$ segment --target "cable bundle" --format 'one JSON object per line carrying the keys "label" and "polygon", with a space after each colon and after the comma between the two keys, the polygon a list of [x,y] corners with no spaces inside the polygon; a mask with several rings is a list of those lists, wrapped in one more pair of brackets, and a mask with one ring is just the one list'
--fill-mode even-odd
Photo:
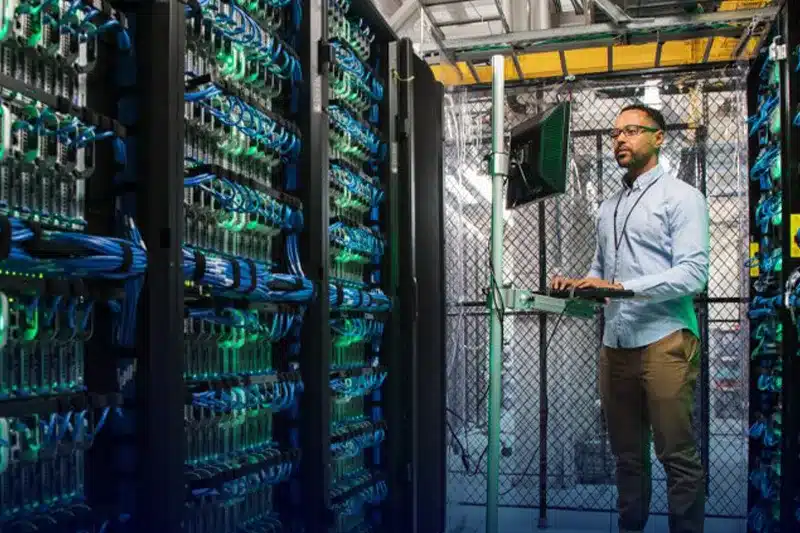
{"label": "cable bundle", "polygon": [[[253,75],[254,67],[265,70],[280,79],[293,83],[302,81],[302,70],[298,56],[289,46],[268,30],[264,29],[236,3],[228,3],[217,0],[201,0],[199,3],[203,26],[223,40],[219,52],[222,74],[242,78]],[[192,16],[192,7],[186,6],[186,14]],[[194,27],[195,31],[199,32],[200,28]]]}
{"label": "cable bundle", "polygon": [[209,409],[217,413],[225,413],[250,409],[270,409],[274,411],[280,411],[288,409],[295,404],[297,394],[303,390],[302,382],[285,382],[253,384],[192,393],[192,405]]}
{"label": "cable bundle", "polygon": [[383,334],[385,325],[382,321],[366,318],[353,318],[343,318],[333,319],[330,321],[332,331],[335,337],[334,344],[340,347],[344,347],[363,342],[374,342],[373,351],[378,351],[380,340]]}
{"label": "cable bundle", "polygon": [[245,258],[231,256],[217,252],[202,250],[183,246],[183,270],[185,278],[200,286],[209,287],[216,295],[247,299],[259,302],[293,302],[297,303],[308,302],[313,296],[313,284],[307,279],[285,274],[272,273],[270,265]]}
{"label": "cable bundle", "polygon": [[[297,232],[302,230],[303,221],[301,212],[275,199],[265,192],[254,189],[208,172],[202,172],[184,179],[184,187],[198,189],[208,195],[212,200],[204,204],[192,203],[192,210],[204,209],[213,212],[218,209],[228,212],[229,216],[217,216],[218,224],[226,230],[237,232],[246,230],[265,234],[268,239],[282,230]],[[188,158],[189,165],[203,165],[200,161],[193,158]]]}
{"label": "cable bundle", "polygon": [[55,31],[56,35],[65,35],[74,37],[83,42],[109,32],[116,32],[118,48],[125,51],[130,50],[131,44],[130,38],[126,30],[125,18],[103,2],[89,3],[79,0],[46,0],[42,2],[20,2],[10,15],[5,9],[0,18],[0,41],[17,36],[10,30],[18,19],[25,17],[28,23],[39,30],[34,32],[23,42],[26,47],[40,47],[46,50],[52,43],[44,43],[42,26],[48,26]]}
{"label": "cable bundle", "polygon": [[283,530],[283,525],[276,515],[270,514],[253,519],[252,519],[239,526],[239,529],[244,533],[281,533]]}
{"label": "cable bundle", "polygon": [[125,297],[122,301],[109,301],[116,318],[116,337],[122,346],[130,345],[135,330],[136,308],[147,265],[147,256],[144,244],[132,219],[126,219],[126,228],[128,239],[95,236],[78,233],[47,230],[36,222],[26,222],[18,218],[0,217],[0,264],[4,269],[47,278],[62,277],[117,281],[124,281]]}
{"label": "cable bundle", "polygon": [[14,108],[0,108],[0,114],[6,120],[11,122],[11,133],[23,132],[43,137],[53,137],[67,149],[77,149],[105,139],[114,139],[118,143],[122,143],[113,130],[99,130],[97,126],[86,124],[77,117],[51,109],[39,102],[23,105],[12,100],[6,100],[2,103],[8,102]]}
{"label": "cable bundle", "polygon": [[335,41],[331,43],[334,58],[331,64],[331,73],[330,86],[335,100],[359,113],[371,108],[377,111],[377,107],[373,107],[375,103],[382,100],[384,89],[382,84],[375,76],[374,72],[366,67],[352,50]]}
{"label": "cable bundle", "polygon": [[328,110],[330,124],[332,128],[331,134],[332,146],[336,152],[346,157],[352,157],[361,162],[369,160],[367,159],[381,157],[384,147],[378,135],[368,126],[353,117],[349,113],[339,106],[331,105]]}
{"label": "cable bundle", "polygon": [[334,163],[330,166],[329,176],[335,188],[341,190],[340,194],[334,196],[334,205],[343,210],[351,209],[363,214],[371,209],[375,209],[383,200],[385,195],[383,191],[374,184],[374,180],[341,165]]}
{"label": "cable bundle", "polygon": [[383,239],[376,236],[369,228],[346,225],[339,220],[329,226],[329,231],[331,243],[340,249],[335,255],[334,261],[345,263],[351,262],[366,263],[379,261],[384,251]]}
{"label": "cable bundle", "polygon": [[[78,531],[96,531],[100,533],[106,533],[112,522],[103,518],[103,514],[98,514],[85,502],[86,498],[75,493],[71,493],[67,495],[58,495],[46,503],[42,503],[35,506],[29,505],[15,510],[15,514],[10,516],[0,516],[0,526],[9,533],[47,531],[63,532]],[[131,517],[123,514],[113,522],[124,523]]]}
{"label": "cable bundle", "polygon": [[756,222],[762,234],[766,234],[769,230],[770,224],[774,226],[780,226],[782,219],[782,193],[779,191],[761,198],[756,208]]}
{"label": "cable bundle", "polygon": [[758,132],[768,122],[772,123],[771,128],[780,128],[780,123],[779,110],[778,106],[780,102],[780,95],[775,94],[771,95],[767,94],[760,97],[760,103],[758,111],[756,114],[748,118],[748,122],[750,125],[749,135],[752,136]]}
{"label": "cable bundle", "polygon": [[218,474],[229,472],[234,475],[241,473],[237,478],[220,484],[219,488],[201,488],[192,490],[193,496],[200,497],[213,495],[228,501],[242,497],[264,488],[265,485],[274,485],[286,481],[295,467],[296,454],[287,454],[268,445],[263,447],[250,449],[246,451],[235,451],[223,458],[193,465],[188,469],[187,476],[190,486],[196,481],[211,480]]}
{"label": "cable bundle", "polygon": [[354,286],[345,286],[332,283],[329,290],[329,300],[332,310],[339,311],[386,312],[390,311],[392,306],[391,302],[380,289],[363,290]]}
{"label": "cable bundle", "polygon": [[[107,407],[102,410],[100,418],[94,423],[90,423],[90,411],[85,409],[77,413],[71,411],[64,414],[52,413],[48,418],[43,418],[37,415],[24,419],[9,419],[9,440],[0,438],[0,450],[4,447],[11,448],[11,442],[16,443],[13,452],[12,461],[23,459],[27,461],[35,461],[40,456],[48,456],[89,449],[104,426],[111,409]],[[117,409],[117,415],[122,416],[121,410]]]}
{"label": "cable bundle", "polygon": [[364,396],[380,388],[383,384],[387,376],[387,372],[373,372],[373,373],[350,377],[331,379],[330,384],[331,389],[337,394],[345,398],[352,398]]}
{"label": "cable bundle", "polygon": [[[265,112],[247,104],[239,98],[225,94],[219,87],[212,85],[205,89],[197,92],[185,94],[186,102],[197,103],[224,126],[233,127],[260,145],[262,151],[273,151],[285,157],[296,157],[300,149],[300,139],[296,133],[281,123],[276,117],[270,116]],[[255,153],[253,146],[248,149]]]}
{"label": "cable bundle", "polygon": [[385,428],[381,425],[376,426],[370,421],[363,418],[357,422],[335,424],[331,432],[331,437],[336,440],[331,444],[331,453],[336,460],[341,460],[354,458],[365,450],[373,447],[382,442],[385,438]]}
{"label": "cable bundle", "polygon": [[238,331],[241,336],[241,343],[234,340],[221,341],[221,347],[232,348],[238,348],[245,342],[245,338],[249,337],[251,342],[259,341],[276,342],[285,338],[289,335],[295,325],[295,321],[300,320],[302,313],[302,309],[298,309],[299,314],[294,314],[281,312],[273,313],[264,313],[264,315],[271,314],[271,321],[257,310],[243,310],[232,308],[223,308],[221,309],[191,309],[187,311],[189,318],[203,320],[213,324],[229,327],[234,331]]}
{"label": "cable bundle", "polygon": [[348,44],[351,49],[356,53],[361,60],[365,61],[369,59],[371,46],[375,38],[367,24],[360,18],[352,20],[348,19],[347,14],[350,8],[350,0],[335,0],[329,4],[328,17],[329,30],[334,37]]}
{"label": "cable bundle", "polygon": [[0,249],[6,248],[6,254],[0,253],[0,260],[5,268],[49,276],[71,276],[96,279],[123,280],[143,275],[147,266],[146,250],[132,219],[128,219],[128,229],[132,240],[109,237],[92,236],[79,233],[46,230],[34,222],[26,222],[18,218],[2,217],[0,221],[0,237],[6,244],[0,243]]}
{"label": "cable bundle", "polygon": [[750,174],[751,180],[760,182],[762,191],[769,191],[774,187],[774,183],[781,179],[780,146],[764,146],[759,153],[755,164],[751,167]]}
{"label": "cable bundle", "polygon": [[353,490],[358,487],[363,486],[363,488],[358,488],[355,493],[343,501],[333,505],[333,509],[342,516],[353,516],[358,515],[362,512],[365,505],[375,505],[384,500],[388,493],[388,488],[384,480],[379,480],[372,483],[372,474],[365,470],[354,473],[341,480],[336,488],[332,493],[332,497],[335,498],[339,495]]}

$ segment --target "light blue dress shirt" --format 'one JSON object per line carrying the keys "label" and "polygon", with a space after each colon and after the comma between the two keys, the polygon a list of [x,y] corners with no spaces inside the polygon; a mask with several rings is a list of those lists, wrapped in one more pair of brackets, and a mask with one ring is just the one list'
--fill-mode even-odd
{"label": "light blue dress shirt", "polygon": [[632,187],[624,183],[622,191],[601,203],[597,220],[597,244],[595,256],[588,276],[621,283],[625,289],[633,291],[642,299],[612,301],[605,309],[604,345],[615,348],[637,348],[651,344],[676,331],[687,329],[699,337],[698,323],[693,304],[693,296],[706,288],[709,268],[709,227],[707,203],[703,195],[695,188],[679,179],[659,165],[634,180]]}

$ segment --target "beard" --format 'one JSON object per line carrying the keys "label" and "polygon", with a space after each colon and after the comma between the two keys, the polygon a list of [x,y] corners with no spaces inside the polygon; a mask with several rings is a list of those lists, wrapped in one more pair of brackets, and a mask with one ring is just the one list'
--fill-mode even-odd
{"label": "beard", "polygon": [[622,151],[615,153],[615,158],[619,167],[624,168],[629,168],[636,165],[636,159],[631,151],[623,150]]}

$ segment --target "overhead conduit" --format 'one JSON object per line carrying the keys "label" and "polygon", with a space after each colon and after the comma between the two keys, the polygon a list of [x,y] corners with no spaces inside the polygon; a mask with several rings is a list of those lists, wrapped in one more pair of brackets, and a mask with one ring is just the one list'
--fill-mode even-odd
{"label": "overhead conduit", "polygon": [[[517,57],[524,80],[555,78],[599,73],[649,69],[655,68],[659,44],[653,43],[631,45],[615,44],[610,55],[607,47],[575,48],[564,52],[564,66],[558,51],[527,53],[519,53]],[[662,42],[658,67],[671,67],[731,61],[740,39],[736,37],[716,36]],[[446,85],[470,85],[491,83],[491,66],[474,64],[475,78],[466,62],[460,60],[455,66],[435,65],[431,67],[437,79]],[[549,0],[530,0],[531,30],[550,28],[550,20],[542,15],[548,11]],[[729,11],[761,8],[770,4],[770,0],[723,0],[717,11]],[[521,80],[511,58],[505,60],[505,78],[510,82]],[[751,59],[759,40],[750,37],[740,57],[743,60]]]}

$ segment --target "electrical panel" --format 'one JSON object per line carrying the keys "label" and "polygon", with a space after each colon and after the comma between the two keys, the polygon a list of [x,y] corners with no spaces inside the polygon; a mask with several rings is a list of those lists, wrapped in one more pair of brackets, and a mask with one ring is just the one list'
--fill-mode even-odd
{"label": "electrical panel", "polygon": [[381,452],[387,429],[382,412],[381,391],[388,374],[381,352],[384,329],[393,303],[384,291],[383,258],[388,252],[382,226],[386,216],[385,193],[386,180],[381,179],[389,148],[382,123],[386,74],[385,45],[375,38],[374,30],[349,0],[329,1],[327,14],[329,58],[327,77],[329,103],[327,109],[329,136],[329,262],[328,266],[331,340],[330,369],[331,409],[330,424],[330,504],[333,516],[330,532],[368,531],[381,526],[382,518],[378,506],[387,495],[388,486],[383,474]]}
{"label": "electrical panel", "polygon": [[104,1],[82,2],[8,0],[2,5],[0,44],[0,532],[101,532],[128,519],[122,510],[95,505],[88,497],[88,471],[105,466],[93,461],[91,454],[114,419],[124,417],[121,398],[110,384],[101,384],[95,373],[108,351],[125,349],[134,343],[138,302],[148,258],[134,219],[105,192],[119,184],[128,170],[128,130],[116,119],[117,105],[101,95],[114,70],[109,65],[134,53],[127,18]]}

